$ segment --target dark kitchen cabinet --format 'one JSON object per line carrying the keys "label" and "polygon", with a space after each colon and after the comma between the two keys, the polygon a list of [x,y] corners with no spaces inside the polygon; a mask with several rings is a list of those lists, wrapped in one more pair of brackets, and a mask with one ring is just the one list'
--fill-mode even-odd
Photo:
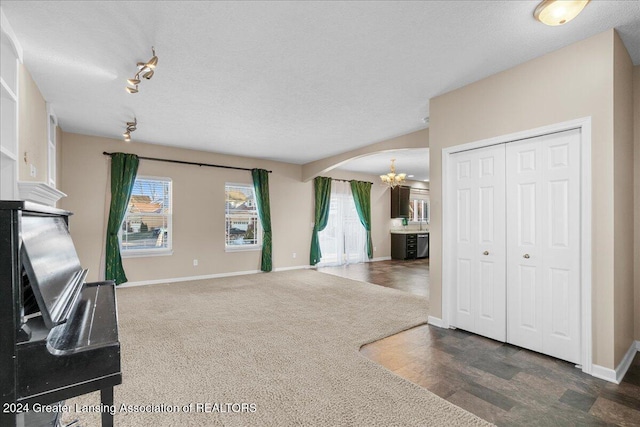
{"label": "dark kitchen cabinet", "polygon": [[417,258],[417,234],[405,234],[391,233],[391,255],[392,259],[397,259],[401,260]]}
{"label": "dark kitchen cabinet", "polygon": [[391,189],[391,218],[409,218],[410,214],[410,187],[406,186],[397,186]]}

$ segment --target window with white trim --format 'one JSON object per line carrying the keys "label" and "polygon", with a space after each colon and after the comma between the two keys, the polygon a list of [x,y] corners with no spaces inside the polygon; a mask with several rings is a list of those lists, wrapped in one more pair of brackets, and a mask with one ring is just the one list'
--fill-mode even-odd
{"label": "window with white trim", "polygon": [[236,250],[258,250],[262,248],[262,231],[255,199],[254,187],[250,184],[239,184],[225,183],[225,250],[231,251]]}
{"label": "window with white trim", "polygon": [[144,177],[138,176],[135,180],[126,215],[119,233],[120,243],[121,256],[146,256],[171,254],[172,246],[172,181],[168,178]]}
{"label": "window with white trim", "polygon": [[424,222],[429,223],[430,221],[429,190],[425,189],[416,189],[412,188],[410,194],[410,215],[409,220],[416,222]]}

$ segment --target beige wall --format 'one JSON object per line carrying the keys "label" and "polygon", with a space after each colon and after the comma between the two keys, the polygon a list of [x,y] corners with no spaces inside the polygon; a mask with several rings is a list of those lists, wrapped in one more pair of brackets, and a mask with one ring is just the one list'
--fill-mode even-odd
{"label": "beige wall", "polygon": [[442,170],[441,157],[443,148],[589,116],[592,120],[592,217],[593,261],[592,265],[593,337],[593,363],[612,369],[620,361],[615,353],[614,300],[614,263],[616,230],[618,237],[629,226],[614,227],[614,107],[614,29],[562,49],[430,100],[431,198],[432,212],[431,229],[431,315],[441,318],[442,276]]}
{"label": "beige wall", "polygon": [[[105,195],[108,191],[107,172],[110,166],[109,158],[101,153],[120,151],[146,156],[219,164],[250,168],[257,167],[274,171],[270,176],[270,194],[273,237],[273,265],[275,269],[308,265],[313,217],[313,182],[301,182],[301,166],[297,165],[138,143],[125,144],[118,140],[67,133],[63,133],[61,148],[61,180],[59,189],[69,195],[59,203],[61,207],[75,213],[71,220],[71,232],[83,266],[90,268],[89,280],[97,280],[102,246],[105,218]],[[260,263],[260,251],[225,253],[224,248],[224,182],[251,183],[250,172],[164,163],[141,160],[138,175],[168,177],[173,180],[173,255],[124,259],[124,265],[129,281],[133,282],[257,270]],[[374,257],[390,257],[389,223],[390,198],[381,186],[374,185],[372,192],[372,239],[376,250]],[[375,177],[337,171],[330,176],[345,179],[358,179],[372,181]],[[199,266],[193,267],[193,259],[199,259]]]}
{"label": "beige wall", "polygon": [[634,77],[633,91],[634,95],[634,191],[634,232],[635,236],[634,241],[634,261],[635,305],[635,339],[640,341],[640,65],[634,67],[633,73]]}
{"label": "beige wall", "polygon": [[633,229],[634,225],[633,196],[634,184],[633,144],[633,65],[630,57],[618,34],[614,33],[614,170],[614,239],[614,311],[615,350],[614,359],[616,365],[620,362],[634,341],[634,285],[633,281],[634,237]]}
{"label": "beige wall", "polygon": [[[26,67],[21,63],[19,73],[19,148],[18,154],[19,166],[18,181],[38,181],[43,182],[47,181],[47,163],[48,157],[47,134],[47,116],[45,100]],[[37,173],[35,177],[30,176],[30,164],[35,165]],[[27,162],[24,161],[25,151],[27,155]]]}
{"label": "beige wall", "polygon": [[337,155],[329,157],[302,165],[302,180],[306,181],[310,180],[319,175],[325,175],[330,171],[353,159],[375,153],[391,150],[411,148],[429,148],[429,130],[428,128],[383,141]]}

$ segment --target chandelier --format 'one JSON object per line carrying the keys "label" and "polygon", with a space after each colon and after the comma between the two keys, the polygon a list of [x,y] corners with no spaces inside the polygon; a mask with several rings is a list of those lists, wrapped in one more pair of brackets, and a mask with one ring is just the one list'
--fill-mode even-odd
{"label": "chandelier", "polygon": [[406,174],[404,173],[396,174],[395,165],[394,166],[395,159],[391,159],[390,173],[384,175],[380,175],[380,180],[381,178],[382,183],[392,188],[396,187],[396,186],[405,182]]}

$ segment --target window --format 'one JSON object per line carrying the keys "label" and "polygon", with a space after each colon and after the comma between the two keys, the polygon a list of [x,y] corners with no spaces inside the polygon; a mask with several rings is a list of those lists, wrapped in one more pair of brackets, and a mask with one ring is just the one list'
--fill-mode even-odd
{"label": "window", "polygon": [[137,177],[134,184],[127,212],[120,231],[120,249],[123,256],[171,255],[172,243],[172,183],[170,179],[166,178]]}
{"label": "window", "polygon": [[430,214],[429,209],[429,190],[417,189],[412,188],[410,194],[410,211],[409,220],[419,222],[425,222],[429,223],[430,218],[429,217]]}
{"label": "window", "polygon": [[253,185],[245,184],[233,184],[227,183],[225,186],[225,220],[226,224],[225,241],[225,250],[256,250],[261,249],[262,241],[262,232],[255,199]]}

